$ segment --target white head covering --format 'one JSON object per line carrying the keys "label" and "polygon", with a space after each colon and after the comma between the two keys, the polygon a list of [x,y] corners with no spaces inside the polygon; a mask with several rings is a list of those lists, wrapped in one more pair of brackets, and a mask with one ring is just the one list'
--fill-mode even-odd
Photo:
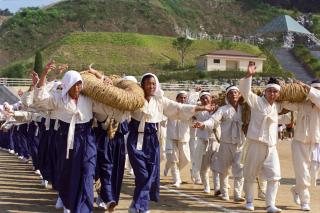
{"label": "white head covering", "polygon": [[83,82],[82,78],[79,72],[72,70],[68,71],[64,74],[64,75],[61,82],[62,86],[62,94],[61,92],[62,97],[65,97],[72,86],[73,86],[79,81]]}
{"label": "white head covering", "polygon": [[277,84],[273,83],[268,84],[266,85],[266,89],[271,88],[273,88],[277,90],[278,91],[282,90],[281,89],[281,86]]}
{"label": "white head covering", "polygon": [[124,79],[122,80],[128,80],[132,81],[136,83],[138,83],[137,79],[133,76],[126,76],[122,78]]}
{"label": "white head covering", "polygon": [[152,73],[145,73],[142,77],[142,79],[147,76],[150,75],[155,79],[156,83],[156,89],[154,95],[154,96],[161,97],[165,94],[164,93],[162,89],[161,90],[161,86],[157,77],[157,76]]}
{"label": "white head covering", "polygon": [[229,91],[233,90],[235,90],[239,91],[239,88],[235,86],[231,86],[226,89],[226,95]]}
{"label": "white head covering", "polygon": [[180,91],[176,94],[178,95],[183,94],[187,95],[187,92],[185,91]]}
{"label": "white head covering", "polygon": [[200,98],[205,95],[211,96],[211,94],[209,93],[210,92],[204,91],[200,93],[199,98]]}

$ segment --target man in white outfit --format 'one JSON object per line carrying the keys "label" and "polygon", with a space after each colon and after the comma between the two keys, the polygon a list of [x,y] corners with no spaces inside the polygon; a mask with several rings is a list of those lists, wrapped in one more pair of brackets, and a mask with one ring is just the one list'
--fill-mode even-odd
{"label": "man in white outfit", "polygon": [[[197,144],[195,152],[195,160],[194,165],[195,172],[200,172],[201,181],[204,186],[204,193],[210,193],[209,170],[211,166],[213,158],[214,158],[219,148],[218,139],[214,133],[213,129],[197,129]],[[203,122],[211,118],[214,112],[214,111],[210,112],[199,112],[195,114],[196,121]],[[210,93],[203,90],[200,94],[200,100],[202,105],[207,105],[212,103],[212,98]],[[220,191],[219,176],[217,172],[213,172],[214,192],[215,195],[221,192]]]}
{"label": "man in white outfit", "polygon": [[244,188],[246,196],[246,204],[245,208],[250,211],[254,211],[253,199],[254,195],[254,185],[256,177],[260,176],[267,181],[266,202],[267,212],[281,212],[281,209],[277,208],[275,204],[277,192],[279,185],[279,180],[281,179],[279,158],[276,146],[277,142],[278,112],[280,111],[280,107],[275,102],[278,97],[281,88],[276,79],[270,79],[266,87],[264,97],[259,97],[251,91],[252,77],[255,74],[256,68],[254,64],[250,61],[246,77],[240,80],[240,84],[239,86],[240,92],[251,109],[251,117],[247,134],[247,142],[248,144],[245,156],[244,171]]}
{"label": "man in white outfit", "polygon": [[242,107],[239,103],[240,94],[239,89],[235,86],[231,86],[226,89],[226,105],[219,108],[213,115],[210,119],[202,123],[201,122],[197,123],[199,128],[215,129],[217,126],[221,125],[221,134],[220,145],[219,150],[217,154],[217,161],[213,166],[213,170],[219,173],[220,181],[221,200],[229,200],[228,187],[228,174],[231,167],[232,167],[232,172],[234,179],[234,202],[242,202],[246,200],[242,197],[243,181],[243,167],[240,163],[240,158],[243,146],[242,146],[245,139],[244,133],[242,129]]}
{"label": "man in white outfit", "polygon": [[[190,162],[190,151],[189,147],[190,133],[190,122],[185,120],[176,120],[168,119],[167,124],[167,129],[166,152],[167,160],[166,165],[166,169],[171,169],[173,179],[173,183],[175,187],[179,187],[182,182],[180,175],[180,171]],[[187,92],[181,90],[176,97],[176,102],[185,104],[187,101]]]}
{"label": "man in white outfit", "polygon": [[320,101],[320,99],[317,99],[316,93],[320,88],[320,80],[316,80],[311,83],[311,88],[301,82],[300,84],[304,85],[309,92],[308,100],[301,103],[294,103],[284,102],[281,106],[289,110],[297,112],[297,120],[295,128],[295,133],[291,148],[292,148],[292,154],[293,164],[296,180],[296,185],[291,188],[291,192],[293,196],[295,203],[301,206],[301,211],[310,211],[310,197],[309,188],[313,179],[311,177],[313,172],[312,161],[318,157],[317,148],[320,142],[320,109],[314,104]]}

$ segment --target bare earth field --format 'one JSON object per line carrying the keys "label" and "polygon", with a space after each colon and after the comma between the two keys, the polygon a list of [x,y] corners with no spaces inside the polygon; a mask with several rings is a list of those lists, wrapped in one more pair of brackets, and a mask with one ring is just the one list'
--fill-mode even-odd
{"label": "bare earth field", "polygon": [[[20,161],[14,156],[10,155],[4,151],[0,151],[0,213],[17,212],[21,213],[38,212],[62,212],[62,210],[56,210],[54,206],[56,198],[56,193],[50,189],[44,189],[40,184],[40,178],[31,171],[31,164],[26,164]],[[243,208],[243,204],[237,204],[230,201],[222,201],[212,195],[207,195],[203,194],[201,185],[195,185],[190,182],[189,168],[182,172],[183,178],[186,183],[181,185],[181,188],[177,189],[170,186],[171,177],[161,177],[161,199],[159,203],[152,203],[151,208],[152,212],[167,212],[174,213],[178,212],[182,213],[186,212],[191,213],[199,212],[203,213],[208,212],[246,212]],[[289,188],[295,183],[293,169],[291,161],[291,150],[289,141],[284,141],[279,143],[278,148],[280,156],[282,173],[282,179],[277,198],[277,205],[285,212],[300,212],[299,207],[293,203]],[[118,213],[126,212],[130,204],[134,186],[134,179],[129,175],[125,175],[120,202],[116,210]],[[311,204],[312,212],[320,212],[320,188],[311,188],[311,194],[312,202]],[[255,199],[256,212],[265,212],[264,201]],[[231,188],[229,193],[232,197],[232,177],[230,181]],[[94,212],[104,212],[95,207]]]}

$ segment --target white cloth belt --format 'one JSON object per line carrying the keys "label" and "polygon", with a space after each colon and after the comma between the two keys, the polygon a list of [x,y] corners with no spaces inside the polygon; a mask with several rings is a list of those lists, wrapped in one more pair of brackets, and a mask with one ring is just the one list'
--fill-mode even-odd
{"label": "white cloth belt", "polygon": [[57,119],[55,119],[54,130],[56,130],[57,131],[59,127],[59,120]]}
{"label": "white cloth belt", "polygon": [[38,136],[39,132],[39,126],[37,122],[34,122],[35,126],[36,126],[35,135],[36,136]]}
{"label": "white cloth belt", "polygon": [[242,121],[237,119],[238,120],[233,120],[231,124],[231,129],[232,143],[234,144],[238,143],[238,142],[240,138],[240,144],[242,144],[244,140],[244,136],[245,135],[241,134],[242,128]]}
{"label": "white cloth belt", "polygon": [[[269,115],[265,116],[262,122],[261,128],[262,127],[259,132],[259,141],[264,142],[265,142],[267,141],[264,141],[263,134],[264,129],[263,127],[267,126],[265,125],[269,126],[269,129],[270,127],[269,122],[273,122],[272,116],[271,114],[267,114]],[[270,132],[270,129],[269,130],[268,132]]]}
{"label": "white cloth belt", "polygon": [[45,130],[49,130],[50,128],[50,114],[48,113],[45,117]]}
{"label": "white cloth belt", "polygon": [[315,146],[314,150],[312,152],[312,161],[314,161],[318,163],[320,163],[320,144],[318,143],[316,143]]}
{"label": "white cloth belt", "polygon": [[73,115],[71,119],[71,121],[69,127],[67,139],[67,150],[66,159],[69,159],[69,150],[72,150],[74,145],[74,140],[75,126],[77,119],[82,120],[83,120],[83,116],[81,112],[77,109],[77,110]]}
{"label": "white cloth belt", "polygon": [[138,150],[142,150],[143,146],[144,131],[145,127],[145,123],[146,119],[145,120],[145,116],[144,114],[140,122],[138,129],[138,134],[137,145],[136,149]]}

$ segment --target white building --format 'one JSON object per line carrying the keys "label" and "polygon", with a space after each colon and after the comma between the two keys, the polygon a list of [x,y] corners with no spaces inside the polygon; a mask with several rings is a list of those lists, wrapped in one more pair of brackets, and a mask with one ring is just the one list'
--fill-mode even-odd
{"label": "white building", "polygon": [[266,59],[266,58],[259,57],[257,56],[242,52],[233,50],[219,50],[210,53],[204,54],[198,57],[197,60],[197,67],[202,70],[211,71],[220,71],[235,70],[246,71],[249,63],[250,61],[255,62],[257,72],[262,72],[263,68],[263,61],[267,60]]}

